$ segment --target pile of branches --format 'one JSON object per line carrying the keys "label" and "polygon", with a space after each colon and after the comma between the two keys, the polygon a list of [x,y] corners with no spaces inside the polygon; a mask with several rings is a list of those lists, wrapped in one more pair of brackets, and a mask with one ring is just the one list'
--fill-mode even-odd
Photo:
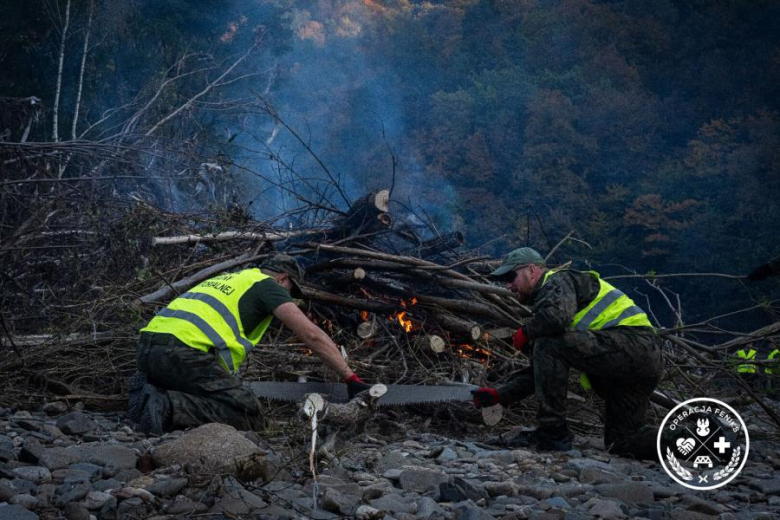
{"label": "pile of branches", "polygon": [[[390,190],[376,190],[352,202],[348,211],[332,212],[329,219],[295,229],[252,221],[247,215],[234,212],[184,215],[164,212],[142,202],[115,206],[100,218],[80,220],[80,232],[37,234],[18,250],[28,264],[3,281],[6,301],[17,302],[3,313],[5,355],[0,361],[3,384],[0,406],[32,406],[51,398],[80,400],[100,409],[120,409],[124,406],[126,378],[135,370],[134,355],[137,331],[159,309],[181,293],[217,273],[258,265],[281,250],[296,257],[307,268],[302,307],[342,347],[351,364],[368,380],[387,383],[434,384],[449,382],[496,384],[529,362],[511,348],[511,334],[531,311],[486,276],[499,261],[464,249],[462,234],[455,230],[426,239],[412,215],[390,211]],[[696,334],[716,330],[706,322],[692,326],[663,330],[668,373],[661,392],[654,397],[659,418],[675,403],[697,395],[720,396],[733,402],[734,388],[762,405],[770,421],[777,421],[776,413],[758,392],[733,375],[734,350],[757,339],[777,336],[780,323],[709,346],[695,341]],[[246,379],[327,380],[333,377],[296,337],[279,325],[269,331],[244,368]],[[579,402],[572,425],[591,432],[599,426],[599,399],[578,387],[573,375],[570,396]],[[61,238],[63,246],[87,250],[69,256],[36,253],[38,264],[30,260],[37,240],[51,244]],[[519,409],[526,421],[533,406]],[[28,323],[26,316],[37,316],[37,323]]]}

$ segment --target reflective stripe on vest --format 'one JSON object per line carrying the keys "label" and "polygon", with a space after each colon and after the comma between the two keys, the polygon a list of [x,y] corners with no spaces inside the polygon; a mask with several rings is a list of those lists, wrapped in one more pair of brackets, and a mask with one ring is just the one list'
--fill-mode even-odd
{"label": "reflective stripe on vest", "polygon": [[[737,356],[745,360],[754,360],[757,352],[753,349],[748,349],[746,352],[743,348],[737,352]],[[737,373],[756,373],[756,365],[752,364],[741,364],[737,366]]]}
{"label": "reflective stripe on vest", "polygon": [[239,272],[222,275],[209,279],[176,298],[164,309],[159,312],[142,331],[171,334],[187,345],[205,352],[209,351],[212,347],[217,349],[221,364],[231,373],[235,373],[250,351],[258,342],[269,326],[273,316],[269,314],[253,331],[245,331],[241,321],[238,306],[241,297],[256,283],[270,277],[257,269],[248,269]]}
{"label": "reflective stripe on vest", "polygon": [[[594,271],[589,271],[590,275],[597,279],[599,283],[599,293],[587,306],[575,315],[570,325],[570,329],[579,331],[592,330],[599,330],[619,326],[630,326],[653,327],[647,316],[627,295],[599,277],[599,274]],[[551,270],[544,274],[543,286],[550,276],[561,271]]]}
{"label": "reflective stripe on vest", "polygon": [[[774,361],[774,359],[780,351],[780,349],[775,349],[768,355],[767,360],[770,361]],[[766,367],[765,369],[765,373],[770,374],[774,374],[775,372],[780,373],[780,369],[776,368]]]}
{"label": "reflective stripe on vest", "polygon": [[[631,326],[652,327],[647,315],[624,293],[600,278],[598,273],[589,270],[589,274],[597,279],[599,283],[599,293],[587,306],[575,315],[570,325],[570,329],[579,331],[592,330],[600,330],[617,326]],[[580,383],[583,389],[588,390],[592,389],[592,385],[586,373],[580,373]],[[550,276],[561,271],[553,269],[545,273],[542,285],[546,283]]]}

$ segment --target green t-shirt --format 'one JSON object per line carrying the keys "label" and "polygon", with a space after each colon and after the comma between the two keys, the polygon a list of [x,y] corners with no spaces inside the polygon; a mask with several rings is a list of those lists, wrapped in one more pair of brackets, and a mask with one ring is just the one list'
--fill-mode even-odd
{"label": "green t-shirt", "polygon": [[292,302],[293,300],[288,291],[271,278],[268,278],[254,284],[240,299],[238,304],[241,321],[245,332],[248,333],[253,330],[264,319],[283,303]]}

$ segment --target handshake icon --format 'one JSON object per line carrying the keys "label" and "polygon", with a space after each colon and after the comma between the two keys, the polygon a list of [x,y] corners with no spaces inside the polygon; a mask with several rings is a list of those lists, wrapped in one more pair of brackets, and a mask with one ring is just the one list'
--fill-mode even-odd
{"label": "handshake icon", "polygon": [[692,451],[696,444],[696,441],[692,438],[681,438],[683,437],[677,439],[676,443],[678,451],[683,455],[686,455]]}

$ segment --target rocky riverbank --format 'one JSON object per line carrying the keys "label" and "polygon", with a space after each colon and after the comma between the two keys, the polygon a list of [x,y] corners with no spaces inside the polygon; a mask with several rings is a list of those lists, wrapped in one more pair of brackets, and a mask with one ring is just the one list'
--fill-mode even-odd
{"label": "rocky riverbank", "polygon": [[664,519],[749,518],[778,518],[780,511],[780,445],[766,441],[752,441],[749,460],[739,477],[722,489],[697,493],[674,482],[659,464],[612,457],[601,449],[599,439],[577,437],[575,450],[561,454],[493,448],[474,439],[453,438],[429,432],[404,430],[388,435],[379,427],[343,440],[320,459],[318,479],[312,479],[306,443],[310,436],[303,422],[287,421],[261,439],[257,434],[214,424],[186,432],[176,432],[154,439],[134,431],[119,414],[100,414],[68,409],[64,403],[48,403],[38,412],[0,410],[0,520],[66,519],[71,520],[103,520],[191,518],[289,518],[428,519],[432,520],[636,518]]}

